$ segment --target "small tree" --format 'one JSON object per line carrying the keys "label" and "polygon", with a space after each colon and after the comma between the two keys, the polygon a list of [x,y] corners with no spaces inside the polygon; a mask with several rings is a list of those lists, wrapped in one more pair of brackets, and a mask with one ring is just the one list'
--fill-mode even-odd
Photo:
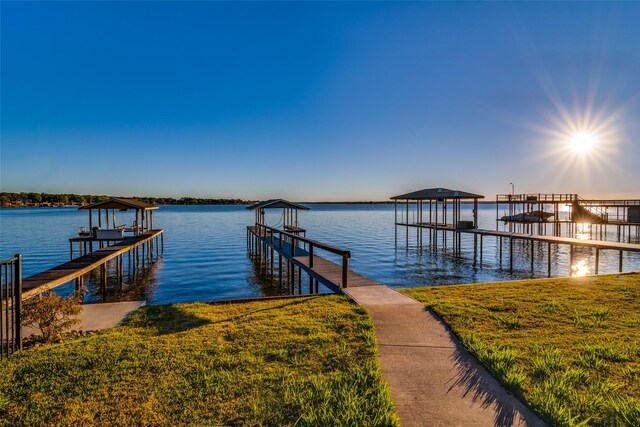
{"label": "small tree", "polygon": [[82,310],[82,299],[81,295],[73,295],[67,298],[63,298],[49,290],[44,294],[29,300],[24,304],[22,318],[22,324],[26,326],[31,326],[39,329],[45,342],[49,343],[59,340],[62,333],[67,329],[81,322],[77,317]]}

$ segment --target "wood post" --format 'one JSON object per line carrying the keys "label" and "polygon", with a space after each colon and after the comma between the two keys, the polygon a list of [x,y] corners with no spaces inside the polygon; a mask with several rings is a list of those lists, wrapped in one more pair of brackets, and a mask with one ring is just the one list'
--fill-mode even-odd
{"label": "wood post", "polygon": [[510,273],[514,272],[513,271],[513,237],[510,237],[510,254],[509,252],[510,260]]}
{"label": "wood post", "polygon": [[347,254],[343,254],[342,265],[342,288],[347,288],[348,286],[348,277],[349,265],[348,256]]}

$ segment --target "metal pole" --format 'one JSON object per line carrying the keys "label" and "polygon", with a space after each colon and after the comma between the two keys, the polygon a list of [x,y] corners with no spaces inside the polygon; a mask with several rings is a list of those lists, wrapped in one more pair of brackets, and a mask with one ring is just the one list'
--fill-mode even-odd
{"label": "metal pole", "polygon": [[348,278],[349,264],[348,260],[349,256],[346,252],[344,255],[343,253],[342,270],[342,288],[347,288],[348,284]]}
{"label": "metal pole", "polygon": [[18,349],[22,350],[22,328],[21,324],[22,296],[22,255],[16,253],[15,275],[14,279],[15,283],[14,300],[14,316],[15,321],[14,325],[15,339]]}

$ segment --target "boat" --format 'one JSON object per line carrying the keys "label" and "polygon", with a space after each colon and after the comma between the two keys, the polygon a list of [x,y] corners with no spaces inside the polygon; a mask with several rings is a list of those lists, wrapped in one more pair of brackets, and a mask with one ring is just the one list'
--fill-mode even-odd
{"label": "boat", "polygon": [[538,210],[537,210],[535,211],[528,212],[505,216],[501,217],[501,221],[508,222],[531,223],[539,223],[546,222],[555,214]]}

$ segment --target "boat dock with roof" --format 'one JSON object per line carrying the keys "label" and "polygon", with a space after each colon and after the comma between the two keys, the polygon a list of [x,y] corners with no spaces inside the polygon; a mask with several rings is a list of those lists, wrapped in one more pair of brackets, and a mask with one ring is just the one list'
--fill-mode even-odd
{"label": "boat dock with roof", "polygon": [[[247,226],[247,248],[249,256],[255,261],[256,268],[263,277],[282,286],[287,294],[318,294],[320,284],[335,292],[341,292],[348,287],[370,286],[379,284],[349,269],[350,251],[311,239],[306,237],[306,230],[298,224],[298,210],[310,210],[305,206],[281,199],[273,199],[247,207],[247,209],[256,211],[255,221],[254,225]],[[265,224],[265,209],[283,209],[281,228],[273,227]],[[324,256],[318,255],[321,250]]]}
{"label": "boat dock with roof", "polygon": [[[532,272],[536,253],[535,247],[546,243],[547,255],[547,274],[551,276],[551,245],[568,245],[571,257],[576,247],[595,248],[595,273],[599,272],[600,250],[619,251],[618,271],[623,272],[623,252],[640,252],[640,242],[636,243],[640,232],[640,220],[635,217],[635,207],[640,208],[640,200],[596,201],[585,200],[576,195],[498,195],[496,202],[497,222],[496,230],[478,229],[478,202],[482,195],[443,188],[429,188],[391,197],[395,204],[395,239],[398,244],[398,227],[406,227],[406,246],[410,243],[409,228],[416,228],[416,246],[423,247],[423,231],[428,230],[428,244],[437,253],[439,245],[446,248],[450,232],[454,254],[461,255],[462,235],[473,235],[473,252],[474,266],[479,262],[482,267],[483,241],[485,237],[495,237],[498,241],[500,265],[502,265],[504,240],[508,241],[509,270],[513,271],[514,242],[521,241],[528,246]],[[606,225],[618,226],[618,241],[614,242],[591,238],[606,235]],[[462,203],[473,203],[472,218],[462,218],[460,207]],[[577,236],[578,224],[593,224],[589,236]],[[509,214],[499,218],[499,211],[502,205],[508,206]],[[569,210],[565,217],[560,218],[561,207],[568,205]],[[605,209],[616,209],[616,215],[613,219]],[[500,222],[506,223],[507,231],[498,230]],[[634,229],[636,242],[631,242]],[[567,224],[563,236],[562,224]],[[519,213],[517,207],[523,208]],[[629,241],[624,242],[625,235]]]}
{"label": "boat dock with roof", "polygon": [[[78,208],[89,212],[88,227],[79,228],[78,235],[69,239],[70,249],[70,261],[58,266],[23,279],[23,298],[34,296],[69,282],[75,281],[76,291],[83,290],[85,276],[99,270],[103,302],[106,298],[109,270],[113,270],[116,281],[121,284],[126,273],[134,274],[138,268],[145,267],[164,253],[164,229],[153,229],[153,211],[159,207],[136,199],[112,198],[107,200]],[[117,224],[116,212],[126,212],[133,211],[134,215],[131,224]],[[77,242],[78,248],[76,257],[73,248]],[[98,246],[94,252],[94,243]],[[94,220],[94,213],[98,216]]]}

